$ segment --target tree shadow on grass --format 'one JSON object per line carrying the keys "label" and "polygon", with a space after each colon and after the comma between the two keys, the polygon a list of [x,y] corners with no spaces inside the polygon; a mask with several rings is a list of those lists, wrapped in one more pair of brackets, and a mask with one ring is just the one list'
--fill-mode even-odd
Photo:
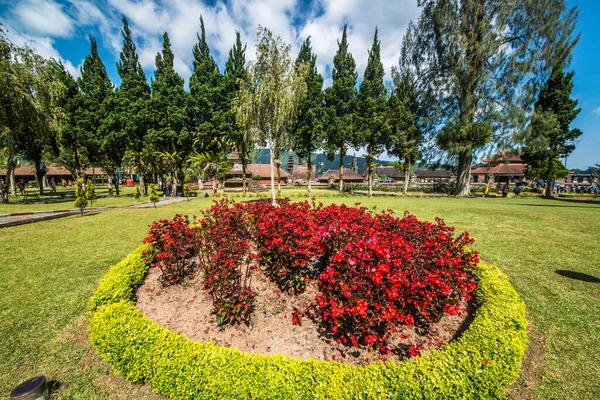
{"label": "tree shadow on grass", "polygon": [[573,279],[591,283],[600,283],[600,278],[598,278],[594,276],[583,273],[573,271],[565,270],[556,270],[555,272],[560,275],[566,277]]}

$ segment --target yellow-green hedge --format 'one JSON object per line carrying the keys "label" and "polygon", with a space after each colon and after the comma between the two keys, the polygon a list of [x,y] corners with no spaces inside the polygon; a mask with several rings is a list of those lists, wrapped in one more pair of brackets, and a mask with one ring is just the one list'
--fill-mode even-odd
{"label": "yellow-green hedge", "polygon": [[525,307],[506,276],[495,266],[482,265],[476,270],[479,283],[476,293],[477,311],[473,322],[460,338],[415,360],[408,360],[401,363],[379,363],[367,366],[353,366],[341,363],[299,359],[277,355],[271,356],[251,355],[233,348],[224,348],[211,343],[197,343],[157,325],[135,309],[134,289],[141,283],[148,267],[140,254],[148,247],[140,246],[134,253],[110,269],[101,282],[88,307],[92,315],[90,326],[90,339],[103,359],[130,382],[147,382],[158,392],[176,399],[288,399],[295,398],[318,399],[477,399],[506,398],[506,387],[516,379],[527,343]]}

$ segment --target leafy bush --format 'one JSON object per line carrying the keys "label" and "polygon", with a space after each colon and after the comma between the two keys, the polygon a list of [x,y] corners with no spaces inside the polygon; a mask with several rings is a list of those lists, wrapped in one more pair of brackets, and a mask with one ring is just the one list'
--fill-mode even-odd
{"label": "leafy bush", "polygon": [[[478,255],[465,249],[473,242],[466,233],[454,239],[453,228],[445,226],[440,219],[435,223],[423,222],[408,214],[399,220],[388,213],[373,216],[364,208],[350,208],[345,206],[331,205],[320,210],[319,242],[324,250],[326,267],[319,277],[319,288],[321,293],[317,296],[319,315],[323,322],[334,334],[338,342],[374,347],[386,354],[391,351],[386,344],[389,335],[402,325],[410,326],[416,324],[427,329],[429,324],[438,320],[445,314],[456,314],[463,299],[468,300],[476,285],[471,274],[478,262]],[[410,348],[410,355],[417,355],[417,349]]]}
{"label": "leafy bush", "polygon": [[159,197],[157,193],[156,194],[155,186],[154,184],[150,184],[149,196],[148,196],[150,201],[153,203],[154,207],[156,207],[156,203],[159,201]]}
{"label": "leafy bush", "polygon": [[74,207],[79,208],[81,213],[82,216],[84,211],[88,204],[88,201],[86,197],[86,193],[84,192],[83,185],[83,180],[84,179],[80,178],[76,180],[76,183],[75,192],[76,198],[74,203]]}
{"label": "leafy bush", "polygon": [[148,254],[149,258],[153,266],[161,270],[160,280],[162,285],[166,286],[179,283],[192,273],[193,273],[195,264],[191,259],[195,254],[196,248],[196,243],[194,230],[190,226],[189,221],[187,216],[176,215],[174,219],[170,220],[162,219],[157,222],[155,221],[150,227],[149,235],[145,238],[144,243],[152,245],[154,250]]}
{"label": "leafy bush", "polygon": [[147,382],[157,392],[175,399],[320,398],[351,399],[361,398],[444,399],[477,399],[506,398],[506,387],[517,378],[527,342],[525,307],[505,275],[495,266],[481,265],[475,271],[478,284],[474,297],[477,309],[473,322],[460,338],[419,358],[398,363],[377,363],[366,366],[354,366],[337,362],[297,359],[284,356],[264,356],[247,354],[233,348],[220,347],[212,343],[197,343],[159,326],[140,313],[135,307],[133,294],[148,268],[143,255],[145,248],[141,246],[130,256],[110,269],[102,280],[88,307],[92,315],[89,326],[90,340],[102,358],[130,382]]}
{"label": "leafy bush", "polygon": [[232,323],[249,323],[256,294],[250,287],[252,275],[251,238],[248,216],[242,203],[236,203],[231,200],[223,199],[202,213],[204,217],[198,222],[197,229],[199,234],[198,253],[200,260],[200,265],[204,273],[204,286],[212,296],[214,310],[219,324]]}
{"label": "leafy bush", "polygon": [[313,240],[317,225],[314,215],[309,204],[305,202],[300,203],[280,202],[279,207],[273,207],[269,201],[251,203],[247,207],[255,222],[255,231],[254,235],[257,259],[266,274],[282,291],[296,294],[304,292],[312,271],[312,264],[317,255],[317,249],[315,241]]}

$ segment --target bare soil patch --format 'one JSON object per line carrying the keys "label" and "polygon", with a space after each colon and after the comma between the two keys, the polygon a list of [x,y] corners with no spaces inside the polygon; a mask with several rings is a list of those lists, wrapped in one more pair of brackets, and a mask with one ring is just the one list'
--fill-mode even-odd
{"label": "bare soil patch", "polygon": [[539,398],[535,393],[535,388],[542,383],[543,365],[544,367],[546,349],[544,336],[536,329],[530,321],[528,321],[527,333],[529,337],[529,341],[524,360],[522,362],[520,375],[516,382],[509,388],[509,394],[512,399],[517,400],[534,400]]}
{"label": "bare soil patch", "polygon": [[[282,354],[299,358],[314,358],[320,360],[335,360],[357,365],[361,365],[381,359],[399,361],[407,356],[399,354],[391,354],[384,356],[377,352],[351,347],[336,343],[330,334],[321,330],[319,324],[307,317],[303,317],[301,326],[293,325],[291,320],[294,308],[304,310],[311,304],[317,293],[316,285],[309,285],[305,293],[294,297],[284,294],[259,271],[255,271],[252,287],[258,292],[251,326],[241,325],[219,327],[212,312],[212,301],[210,295],[203,289],[200,274],[180,285],[162,287],[158,279],[160,271],[151,267],[144,282],[137,290],[137,308],[160,325],[197,342],[207,342],[212,341],[221,346],[236,348],[248,353],[259,354]],[[432,326],[430,332],[420,332],[416,327],[406,328],[395,333],[389,342],[392,348],[400,346],[420,345],[425,350],[439,347],[444,343],[456,338],[469,325],[473,311],[472,306],[464,304],[459,315],[451,316],[447,315]]]}

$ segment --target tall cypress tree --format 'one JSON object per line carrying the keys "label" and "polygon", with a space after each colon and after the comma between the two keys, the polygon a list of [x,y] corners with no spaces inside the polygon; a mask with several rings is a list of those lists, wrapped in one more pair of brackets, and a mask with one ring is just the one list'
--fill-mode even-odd
{"label": "tall cypress tree", "polygon": [[[104,118],[103,109],[104,102],[113,94],[113,86],[109,78],[104,65],[98,53],[96,41],[94,37],[90,37],[90,52],[85,58],[81,70],[81,76],[77,81],[81,94],[80,103],[76,115],[76,123],[82,134],[85,138],[88,154],[88,158],[91,163],[100,163],[102,158],[101,149],[102,141],[99,135],[99,128]],[[80,175],[81,171],[77,173]]]}
{"label": "tall cypress tree", "polygon": [[146,192],[145,177],[148,166],[148,150],[146,146],[147,133],[149,128],[150,118],[148,106],[151,94],[150,87],[140,63],[135,44],[133,41],[127,19],[122,15],[123,27],[121,31],[123,38],[123,47],[116,67],[121,78],[121,86],[116,90],[117,106],[113,111],[119,119],[121,126],[125,133],[128,155],[140,179],[140,186],[143,196]]}
{"label": "tall cypress tree", "polygon": [[176,196],[176,192],[182,182],[182,163],[191,152],[192,144],[192,139],[189,134],[188,125],[185,109],[188,99],[184,87],[184,80],[174,71],[174,55],[172,51],[168,34],[163,33],[163,50],[157,54],[155,61],[156,68],[152,85],[151,111],[153,118],[152,129],[148,132],[152,148],[158,152],[163,162],[170,170],[172,182],[172,196]]}
{"label": "tall cypress tree", "polygon": [[392,90],[388,101],[390,117],[390,141],[388,142],[387,149],[388,154],[398,157],[402,163],[403,170],[405,174],[404,189],[405,196],[415,163],[421,158],[421,152],[420,147],[424,141],[424,136],[423,131],[419,125],[420,112],[419,99],[415,86],[414,77],[409,69],[402,69],[402,63],[399,70],[394,68],[392,72],[394,86]]}
{"label": "tall cypress tree", "polygon": [[234,145],[239,154],[242,166],[243,193],[246,193],[246,179],[247,167],[250,155],[254,150],[256,138],[252,131],[243,129],[236,122],[234,106],[234,100],[240,88],[240,82],[246,82],[248,78],[245,55],[246,45],[242,45],[240,32],[236,30],[236,42],[230,50],[228,59],[226,62],[224,76],[222,82],[224,86],[224,99],[226,103],[224,117],[225,131],[227,132],[228,138]]}
{"label": "tall cypress tree", "polygon": [[57,82],[60,82],[59,89],[54,96],[54,101],[60,112],[57,120],[58,130],[51,145],[51,152],[55,160],[62,166],[68,169],[71,174],[76,178],[80,176],[83,167],[87,165],[87,135],[79,128],[77,123],[81,98],[81,94],[77,83],[73,77],[64,67],[61,63],[57,63],[55,70],[55,78]]}
{"label": "tall cypress tree", "polygon": [[188,112],[190,116],[191,129],[199,152],[211,152],[220,151],[217,138],[222,135],[222,131],[224,104],[221,83],[222,78],[216,62],[210,53],[209,47],[207,43],[204,22],[201,15],[200,20],[201,34],[197,35],[198,41],[193,47],[193,72],[189,82],[190,92]]}
{"label": "tall cypress tree", "polygon": [[312,166],[311,154],[315,151],[322,147],[323,139],[323,116],[324,98],[322,89],[323,83],[323,77],[318,73],[316,65],[316,56],[312,52],[310,36],[302,43],[296,62],[296,70],[302,65],[306,65],[307,71],[305,78],[307,89],[306,95],[301,101],[298,107],[298,112],[292,127],[293,135],[293,148],[300,158],[306,157],[307,173],[307,188],[309,197],[311,194],[311,180],[316,177],[311,176]]}
{"label": "tall cypress tree", "polygon": [[387,91],[383,83],[384,70],[380,56],[380,42],[378,39],[378,31],[376,27],[372,47],[369,53],[368,61],[363,80],[361,83],[357,101],[357,111],[359,118],[359,143],[365,147],[367,152],[366,158],[369,189],[369,195],[372,196],[372,177],[375,157],[383,152],[386,144],[389,140],[390,127],[389,122],[389,116],[387,108]]}
{"label": "tall cypress tree", "polygon": [[577,128],[570,128],[570,125],[582,109],[577,107],[578,100],[570,98],[574,85],[572,81],[575,72],[564,73],[560,68],[555,68],[539,95],[534,110],[534,115],[525,141],[524,156],[529,168],[544,172],[543,176],[546,184],[546,196],[550,198],[552,181],[561,175],[565,176],[566,168],[561,167],[560,158],[565,157],[572,153],[575,148],[575,141],[583,132]]}
{"label": "tall cypress tree", "polygon": [[338,186],[341,194],[343,190],[343,160],[350,145],[355,145],[356,141],[357,117],[355,112],[356,102],[356,91],[355,87],[357,79],[356,66],[354,59],[348,48],[347,33],[347,23],[343,27],[342,39],[338,43],[338,50],[333,60],[332,79],[332,86],[326,89],[325,96],[326,145],[329,159],[333,161],[335,152],[339,152],[340,159],[339,170],[340,181]]}
{"label": "tall cypress tree", "polygon": [[121,134],[119,124],[115,119],[115,115],[110,112],[116,106],[112,83],[109,78],[105,67],[99,55],[95,39],[90,37],[91,50],[85,59],[81,71],[81,77],[77,80],[81,92],[80,105],[77,110],[76,119],[76,124],[86,138],[86,144],[88,156],[90,163],[102,166],[110,178],[109,185],[115,184],[117,196],[119,194],[118,179],[119,168],[124,153],[125,145],[124,138]]}

